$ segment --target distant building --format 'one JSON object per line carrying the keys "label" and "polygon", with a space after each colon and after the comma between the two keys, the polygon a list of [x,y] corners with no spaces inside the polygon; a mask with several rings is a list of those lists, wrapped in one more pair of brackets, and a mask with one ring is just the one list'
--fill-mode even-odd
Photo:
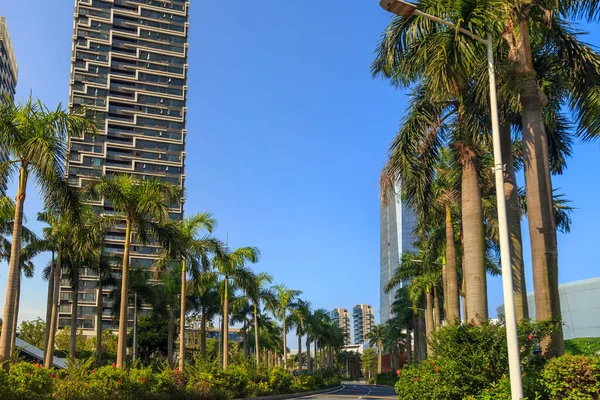
{"label": "distant building", "polygon": [[[3,100],[7,96],[13,99],[16,92],[16,88],[18,75],[18,67],[12,46],[5,18],[0,16],[0,96]],[[0,177],[0,193],[5,196],[7,187],[6,181],[6,177]],[[7,161],[7,156],[3,149],[0,148],[0,162],[4,162]]]}
{"label": "distant building", "polygon": [[338,325],[344,337],[344,345],[346,346],[351,344],[351,335],[350,318],[348,309],[342,308],[336,308],[331,311],[331,317],[336,324]]}
{"label": "distant building", "polygon": [[[193,329],[189,328],[186,328],[185,343],[187,350],[199,350],[201,347],[201,337],[199,329]],[[239,343],[243,341],[243,336],[240,329],[230,327],[228,330],[228,337],[230,342],[235,342]],[[209,339],[215,339],[219,340],[221,333],[219,329],[215,328],[207,328],[206,337]]]}
{"label": "distant building", "polygon": [[388,193],[388,205],[381,205],[380,214],[380,323],[384,323],[392,317],[391,306],[394,299],[394,290],[386,294],[384,288],[397,269],[403,252],[413,250],[413,241],[414,243],[413,231],[416,225],[416,217],[413,210],[402,203],[401,196],[401,186],[398,181],[394,186],[394,189]]}
{"label": "distant building", "polygon": [[[577,281],[559,285],[559,292],[562,317],[564,338],[567,339],[593,337],[600,337],[600,278],[594,278],[590,279]],[[530,318],[535,319],[536,314],[534,293],[528,293],[528,303]],[[497,308],[498,314],[504,314],[504,306],[502,305]]]}
{"label": "distant building", "polygon": [[364,304],[360,304],[353,307],[353,315],[354,337],[354,345],[362,345],[365,341],[365,337],[372,329],[375,324],[375,317],[373,307],[370,305]]}

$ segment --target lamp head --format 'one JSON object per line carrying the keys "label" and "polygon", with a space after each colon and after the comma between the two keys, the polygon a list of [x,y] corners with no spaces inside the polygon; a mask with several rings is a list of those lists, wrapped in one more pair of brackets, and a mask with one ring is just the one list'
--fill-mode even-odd
{"label": "lamp head", "polygon": [[399,0],[380,0],[380,6],[387,11],[393,13],[402,17],[408,17],[414,14],[417,8],[417,6],[411,3],[405,1]]}

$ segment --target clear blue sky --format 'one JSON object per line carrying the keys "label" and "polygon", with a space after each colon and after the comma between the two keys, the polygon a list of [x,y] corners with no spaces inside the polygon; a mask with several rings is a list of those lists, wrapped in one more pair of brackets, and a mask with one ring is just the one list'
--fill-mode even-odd
{"label": "clear blue sky", "polygon": [[[369,69],[376,43],[390,18],[375,1],[351,0],[343,2],[262,0],[230,2],[218,0],[193,1],[191,12],[188,134],[187,141],[187,214],[211,210],[220,223],[218,234],[223,239],[228,231],[230,246],[259,246],[264,256],[255,269],[271,272],[277,281],[302,291],[315,308],[351,307],[359,303],[369,303],[379,310],[379,223],[378,178],[388,147],[406,107],[406,94],[370,77]],[[28,97],[30,91],[51,107],[68,99],[73,11],[73,0],[0,0],[0,14],[6,17],[19,65],[18,98]],[[600,195],[597,173],[600,169],[599,143],[576,146],[565,175],[555,179],[555,185],[571,199],[576,208],[573,234],[559,236],[560,282],[566,282],[600,276],[596,249],[600,211],[596,200]],[[36,258],[37,276],[24,282],[20,319],[31,319],[45,314],[46,286],[39,273],[50,257],[46,255]],[[30,227],[39,230],[35,217],[41,203],[31,189],[26,208]],[[501,279],[489,279],[490,309],[502,303]],[[0,264],[0,307],[3,307],[7,266]],[[597,27],[594,43],[600,45]],[[8,192],[14,196],[13,185]]]}

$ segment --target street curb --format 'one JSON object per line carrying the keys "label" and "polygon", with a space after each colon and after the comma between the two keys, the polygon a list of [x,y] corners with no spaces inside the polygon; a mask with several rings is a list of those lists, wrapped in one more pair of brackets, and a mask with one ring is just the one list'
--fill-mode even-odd
{"label": "street curb", "polygon": [[282,400],[309,396],[317,394],[320,394],[341,389],[342,389],[344,385],[340,385],[338,386],[329,388],[316,391],[297,393],[278,395],[259,397],[249,397],[234,399],[235,400]]}

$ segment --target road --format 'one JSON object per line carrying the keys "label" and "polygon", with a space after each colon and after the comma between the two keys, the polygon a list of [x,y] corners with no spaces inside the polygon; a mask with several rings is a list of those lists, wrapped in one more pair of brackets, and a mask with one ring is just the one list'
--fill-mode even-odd
{"label": "road", "polygon": [[306,397],[302,397],[302,399],[314,399],[312,400],[321,399],[327,400],[342,399],[396,399],[397,397],[393,388],[385,386],[367,385],[354,382],[344,382],[342,388],[335,391]]}

